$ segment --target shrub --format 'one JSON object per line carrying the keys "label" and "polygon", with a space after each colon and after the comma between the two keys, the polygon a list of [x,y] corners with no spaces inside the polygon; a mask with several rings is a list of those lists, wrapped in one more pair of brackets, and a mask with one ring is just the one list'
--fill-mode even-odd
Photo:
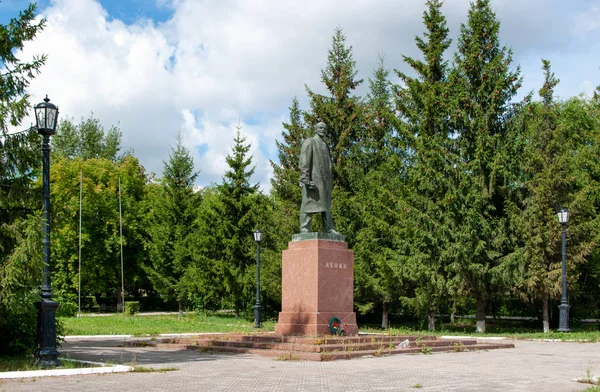
{"label": "shrub", "polygon": [[78,311],[78,296],[75,294],[71,294],[61,291],[55,295],[53,299],[60,304],[56,311],[56,317],[72,317],[76,315]]}
{"label": "shrub", "polygon": [[[13,307],[9,308],[0,303],[0,356],[21,355],[32,355],[37,345],[37,334],[38,312],[34,304],[40,300],[40,295],[39,290],[34,290],[14,298],[12,303]],[[60,320],[56,319],[57,348],[63,340],[64,328]]]}
{"label": "shrub", "polygon": [[38,295],[31,294],[14,299],[14,307],[10,308],[6,308],[0,304],[0,334],[0,355],[28,354],[32,354],[37,344],[37,310],[34,305],[35,301],[39,299]]}
{"label": "shrub", "polygon": [[139,301],[129,301],[125,302],[125,314],[132,316],[139,312],[140,310],[140,305]]}
{"label": "shrub", "polygon": [[95,296],[86,296],[82,297],[82,311],[94,312],[98,312],[100,309],[100,307]]}

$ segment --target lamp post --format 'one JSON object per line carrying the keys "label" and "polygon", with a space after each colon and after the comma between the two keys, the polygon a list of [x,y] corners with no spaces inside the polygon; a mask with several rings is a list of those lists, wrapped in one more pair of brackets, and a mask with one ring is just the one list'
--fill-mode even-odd
{"label": "lamp post", "polygon": [[39,365],[43,368],[56,367],[59,363],[58,357],[59,353],[56,347],[56,328],[55,311],[60,304],[52,300],[52,292],[50,280],[50,136],[54,135],[56,131],[58,107],[51,103],[47,95],[43,102],[34,107],[38,132],[43,136],[42,146],[43,158],[43,218],[42,222],[43,234],[43,282],[41,288],[41,301],[35,305],[38,309],[38,346],[36,354]]}
{"label": "lamp post", "polygon": [[558,332],[570,332],[569,325],[569,308],[567,296],[566,266],[566,226],[569,220],[569,210],[563,207],[558,213],[558,219],[562,227],[562,294],[561,303],[558,307],[560,311],[559,314],[559,325]]}
{"label": "lamp post", "polygon": [[256,289],[256,301],[254,307],[254,313],[255,323],[254,328],[258,328],[262,327],[261,322],[261,314],[260,291],[260,243],[262,239],[263,234],[261,230],[257,230],[252,234],[254,234],[254,238],[257,244],[257,255],[256,260],[257,266]]}

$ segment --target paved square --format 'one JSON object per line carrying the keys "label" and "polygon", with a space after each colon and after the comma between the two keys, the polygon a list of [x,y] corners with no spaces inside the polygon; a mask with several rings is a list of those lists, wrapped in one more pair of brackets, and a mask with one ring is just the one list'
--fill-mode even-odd
{"label": "paved square", "polygon": [[33,380],[4,380],[0,385],[0,391],[174,391],[394,391],[570,391],[584,390],[590,386],[572,380],[584,377],[588,371],[596,375],[600,374],[600,343],[548,342],[514,340],[515,348],[487,351],[401,355],[373,358],[362,358],[329,362],[283,361],[252,355],[202,353],[190,351],[173,351],[140,347],[123,347],[124,338],[111,339],[93,340],[72,339],[61,347],[60,352],[74,358],[158,368],[175,367],[179,370],[163,372],[55,377],[40,378]]}

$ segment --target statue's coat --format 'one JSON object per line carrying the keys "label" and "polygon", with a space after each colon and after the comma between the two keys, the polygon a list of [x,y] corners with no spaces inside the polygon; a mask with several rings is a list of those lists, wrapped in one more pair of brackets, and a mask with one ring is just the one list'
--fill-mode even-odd
{"label": "statue's coat", "polygon": [[321,137],[317,135],[307,139],[303,142],[299,162],[300,172],[300,180],[301,184],[306,184],[312,181],[316,188],[310,189],[307,185],[302,186],[302,195],[301,212],[306,213],[313,213],[331,211],[332,190],[333,186],[332,181],[332,173],[331,160],[328,147]]}

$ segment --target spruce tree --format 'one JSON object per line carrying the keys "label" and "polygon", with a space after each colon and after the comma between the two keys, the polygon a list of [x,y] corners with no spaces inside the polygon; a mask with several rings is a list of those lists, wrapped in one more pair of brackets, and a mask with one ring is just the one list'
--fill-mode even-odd
{"label": "spruce tree", "polygon": [[502,152],[509,141],[506,137],[506,118],[510,113],[510,103],[521,84],[519,68],[511,71],[512,51],[500,45],[499,38],[500,24],[491,8],[489,0],[475,0],[470,6],[467,24],[462,25],[458,41],[458,51],[455,56],[455,67],[452,73],[453,101],[451,116],[460,156],[457,167],[459,193],[455,203],[458,213],[455,218],[453,260],[449,268],[452,275],[452,286],[456,294],[460,293],[474,297],[476,304],[477,332],[485,331],[485,313],[488,296],[492,289],[491,285],[492,269],[500,264],[502,256],[506,254],[506,217],[504,202],[506,198],[504,178],[506,176]]}
{"label": "spruce tree", "polygon": [[166,299],[176,299],[179,305],[180,316],[183,311],[183,303],[187,295],[186,286],[181,278],[191,263],[193,251],[190,240],[193,229],[199,200],[194,191],[194,183],[198,173],[194,169],[193,160],[183,143],[181,135],[177,135],[176,147],[170,151],[169,162],[164,162],[163,176],[159,188],[155,194],[148,221],[148,229],[149,239],[148,243],[150,263],[145,268],[149,278],[155,289]]}
{"label": "spruce tree", "polygon": [[284,130],[282,133],[283,141],[276,141],[278,152],[279,163],[270,162],[274,172],[271,180],[272,188],[272,194],[275,198],[277,212],[277,223],[280,228],[280,248],[285,247],[292,234],[298,232],[298,221],[301,198],[301,189],[299,185],[299,157],[302,143],[309,135],[308,129],[302,120],[302,115],[297,98],[294,98],[290,108],[289,123],[283,123]]}
{"label": "spruce tree", "polygon": [[0,76],[0,242],[0,259],[3,263],[17,244],[9,230],[4,230],[2,225],[9,225],[25,217],[36,210],[41,196],[32,194],[31,185],[37,174],[35,169],[41,166],[42,157],[40,145],[40,137],[35,127],[26,127],[22,131],[9,134],[9,128],[21,126],[21,122],[30,110],[30,98],[26,91],[31,80],[40,73],[46,59],[45,55],[33,57],[28,63],[17,57],[16,53],[23,48],[26,43],[33,40],[43,29],[46,23],[45,19],[36,20],[36,4],[30,4],[27,9],[19,13],[18,17],[11,19],[7,25],[0,24],[0,60],[3,70]]}
{"label": "spruce tree", "polygon": [[218,223],[222,244],[222,252],[218,266],[224,284],[234,303],[236,317],[238,317],[245,297],[250,294],[253,280],[249,273],[249,267],[254,265],[254,242],[252,233],[256,228],[256,205],[261,201],[258,192],[258,184],[251,184],[250,179],[255,170],[252,165],[252,155],[248,156],[250,145],[240,133],[241,127],[238,126],[231,152],[226,158],[229,168],[225,174],[221,183],[218,187],[221,199],[220,221]]}
{"label": "spruce tree", "polygon": [[427,313],[429,331],[435,329],[435,314],[443,303],[447,292],[445,268],[448,262],[446,256],[452,224],[450,203],[455,187],[454,164],[456,160],[455,148],[450,136],[450,127],[448,122],[450,90],[448,80],[448,65],[444,58],[444,53],[450,45],[445,17],[441,13],[442,1],[430,0],[426,3],[427,9],[422,16],[426,30],[423,37],[415,37],[416,44],[423,55],[423,60],[403,56],[404,60],[417,73],[415,78],[396,70],[404,85],[395,87],[396,102],[400,115],[408,130],[408,140],[412,153],[408,174],[406,198],[409,207],[406,216],[410,228],[409,235],[405,237],[408,252],[403,263],[403,277],[413,284],[413,296],[405,300],[418,313]]}
{"label": "spruce tree", "polygon": [[403,287],[397,255],[398,238],[402,237],[403,222],[400,208],[405,179],[403,161],[399,153],[401,141],[392,101],[389,71],[385,68],[383,55],[378,63],[369,82],[370,91],[365,104],[366,131],[364,137],[352,146],[350,159],[353,163],[350,177],[352,189],[357,190],[351,198],[355,211],[352,224],[358,230],[353,247],[355,254],[355,293],[356,303],[362,314],[375,310],[381,310],[381,328],[388,328],[390,308],[396,304]]}
{"label": "spruce tree", "polygon": [[360,99],[352,93],[364,80],[356,78],[358,73],[352,52],[352,46],[346,46],[346,36],[341,28],[336,28],[332,40],[332,45],[328,52],[328,61],[326,66],[321,72],[321,79],[330,96],[324,96],[316,93],[307,87],[310,102],[311,110],[304,115],[305,120],[311,128],[321,120],[327,125],[327,137],[334,165],[333,167],[334,185],[340,186],[342,190],[349,190],[350,186],[348,176],[346,172],[348,155],[353,144],[361,138],[363,130],[362,107]]}
{"label": "spruce tree", "polygon": [[541,307],[542,327],[545,333],[550,332],[550,301],[558,301],[562,294],[561,279],[561,231],[556,212],[562,206],[569,207],[567,274],[569,281],[569,292],[577,292],[578,268],[585,267],[598,238],[597,231],[598,219],[595,206],[599,187],[596,159],[599,147],[597,142],[598,122],[590,112],[590,108],[585,100],[573,99],[566,102],[555,101],[554,90],[559,81],[551,70],[550,62],[542,59],[542,68],[544,72],[544,83],[539,92],[541,102],[531,102],[520,109],[512,131],[521,133],[522,149],[519,158],[521,162],[518,181],[522,186],[516,199],[510,204],[511,218],[518,240],[513,252],[507,256],[510,262],[504,269],[515,292],[528,302]]}
{"label": "spruce tree", "polygon": [[279,199],[299,205],[301,197],[301,191],[299,185],[299,177],[300,175],[298,165],[300,152],[303,141],[310,135],[302,119],[302,115],[297,98],[294,98],[290,108],[289,123],[283,123],[284,130],[282,133],[283,141],[276,141],[279,163],[270,160],[274,173],[271,182],[274,195]]}
{"label": "spruce tree", "polygon": [[39,135],[35,127],[24,127],[22,132],[8,134],[9,128],[19,126],[31,108],[30,96],[26,92],[30,82],[39,74],[46,59],[45,55],[33,57],[30,61],[17,57],[18,53],[43,30],[46,20],[37,18],[36,7],[33,3],[6,24],[0,24],[0,62],[2,69],[0,76],[0,298],[0,355],[30,352],[35,348],[37,337],[37,313],[33,303],[40,300],[34,289],[41,283],[42,260],[41,229],[39,211],[41,204],[41,193],[33,187],[34,179],[39,176],[42,160]]}

